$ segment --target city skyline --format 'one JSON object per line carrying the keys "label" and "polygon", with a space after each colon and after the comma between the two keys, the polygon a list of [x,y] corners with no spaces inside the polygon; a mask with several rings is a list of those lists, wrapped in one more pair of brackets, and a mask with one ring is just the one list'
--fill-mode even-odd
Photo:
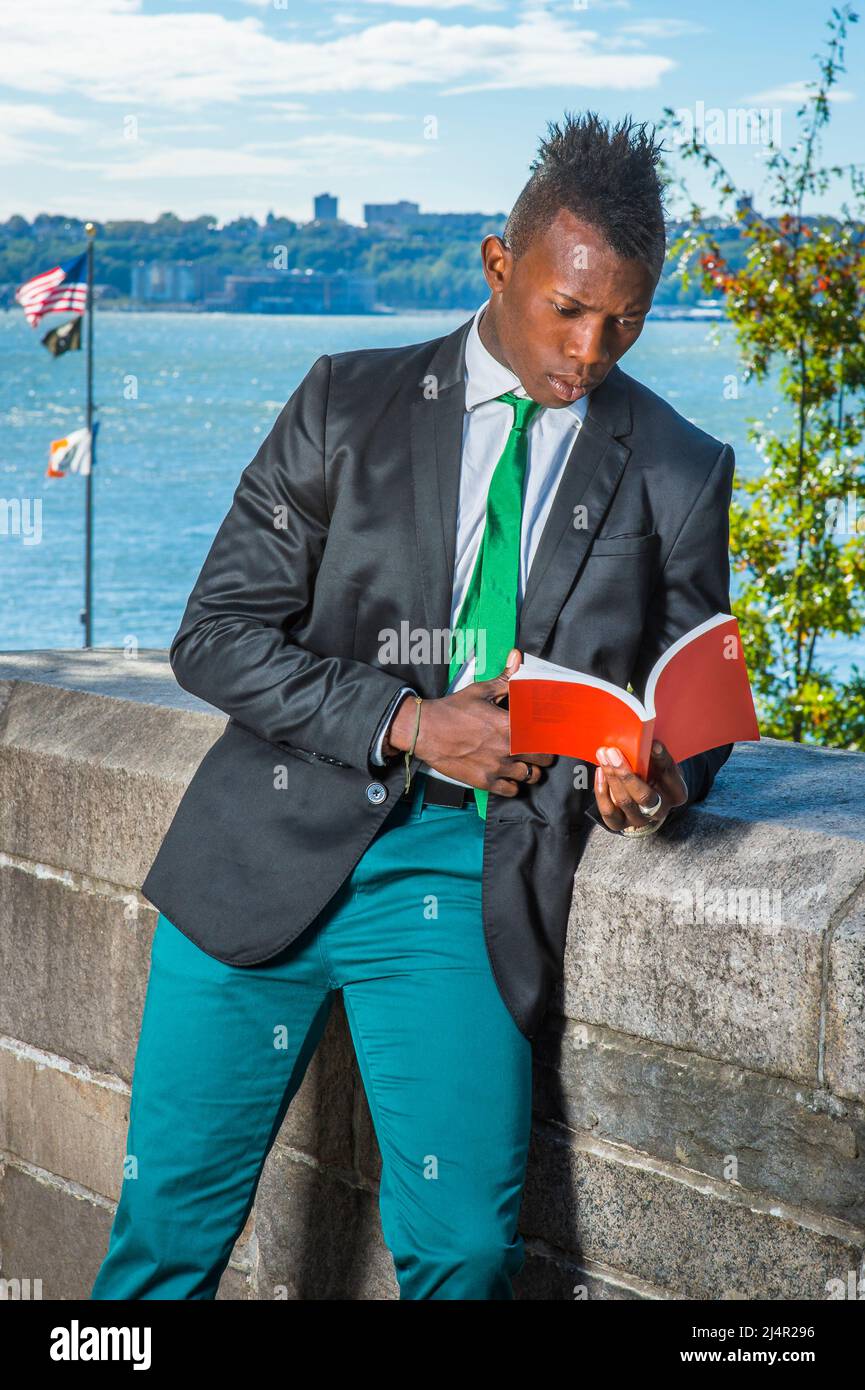
{"label": "city skyline", "polygon": [[[313,218],[289,224],[271,213],[263,224],[248,217],[222,228],[198,221],[105,222],[94,291],[99,306],[187,305],[217,311],[344,313],[394,312],[400,308],[448,308],[475,302],[481,293],[480,238],[503,227],[505,215],[451,212],[426,214],[416,203],[364,204],[362,225],[341,220],[337,197],[325,191],[314,197]],[[67,264],[66,248],[85,233],[85,224],[56,214],[42,214],[25,227],[14,217],[0,224],[0,307],[10,307],[20,288],[19,281],[47,258]],[[678,284],[669,262],[657,290],[657,312],[706,312],[699,286]],[[734,261],[742,254],[741,228],[737,220],[705,218],[702,225],[712,227]],[[680,223],[667,219],[668,244],[673,245]],[[386,268],[377,254],[384,242],[388,249]],[[285,243],[271,244],[274,235],[286,237]],[[738,201],[737,207],[751,206],[748,198]]]}

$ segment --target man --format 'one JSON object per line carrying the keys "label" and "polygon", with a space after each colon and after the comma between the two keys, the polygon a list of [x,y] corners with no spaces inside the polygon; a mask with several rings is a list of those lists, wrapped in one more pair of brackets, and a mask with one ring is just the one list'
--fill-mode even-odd
{"label": "man", "polygon": [[524,651],[637,690],[661,652],[696,624],[729,607],[727,540],[734,454],[615,365],[640,335],[665,258],[664,224],[654,139],[627,120],[611,131],[593,113],[554,124],[503,232],[480,246],[489,299],[458,330],[419,345],[323,355],[313,364],[240,481],[189,600],[169,656],[179,683],[230,716],[188,786],[141,891],[160,909],[133,1083],[127,1177],[93,1298],[211,1298],[251,1207],[262,1166],[340,989],[382,1155],[380,1214],[403,1298],[508,1299],[525,1254],[517,1228],[531,1118],[531,1045],[561,971],[573,878],[593,819],[621,837],[654,832],[706,794],[730,746],[676,764],[657,744],[648,783],[633,775],[618,749],[598,749],[593,802],[587,766],[533,752],[510,756],[504,696]]}

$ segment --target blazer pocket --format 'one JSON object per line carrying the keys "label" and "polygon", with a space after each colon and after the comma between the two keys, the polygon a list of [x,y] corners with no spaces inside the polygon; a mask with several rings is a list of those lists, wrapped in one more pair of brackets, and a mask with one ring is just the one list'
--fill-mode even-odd
{"label": "blazer pocket", "polygon": [[326,755],[281,742],[275,742],[265,739],[254,730],[250,728],[232,716],[228,722],[243,730],[243,732],[267,744],[275,750],[288,754],[310,764],[324,763],[344,767],[350,766]]}
{"label": "blazer pocket", "polygon": [[649,533],[642,535],[635,535],[625,534],[613,536],[600,536],[596,538],[589,551],[587,559],[597,556],[620,556],[632,554],[641,554],[656,548],[660,540],[659,533]]}
{"label": "blazer pocket", "polygon": [[318,764],[323,763],[346,768],[350,765],[324,754],[310,751],[289,744],[278,744],[280,750],[311,764]]}
{"label": "blazer pocket", "polygon": [[301,749],[292,745],[281,743],[276,745],[280,750],[309,763],[315,762],[316,758],[314,754],[307,750]]}

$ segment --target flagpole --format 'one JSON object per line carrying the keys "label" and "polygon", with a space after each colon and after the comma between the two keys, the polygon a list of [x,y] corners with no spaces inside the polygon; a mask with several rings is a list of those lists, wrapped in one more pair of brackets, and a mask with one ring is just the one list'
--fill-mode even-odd
{"label": "flagpole", "polygon": [[90,462],[86,479],[85,558],[84,608],[81,617],[84,627],[84,648],[92,647],[92,586],[93,470],[95,462],[95,443],[93,427],[93,359],[94,279],[93,274],[95,225],[88,221],[84,227],[88,238],[87,255],[87,363],[86,369],[87,385],[86,423],[89,436]]}

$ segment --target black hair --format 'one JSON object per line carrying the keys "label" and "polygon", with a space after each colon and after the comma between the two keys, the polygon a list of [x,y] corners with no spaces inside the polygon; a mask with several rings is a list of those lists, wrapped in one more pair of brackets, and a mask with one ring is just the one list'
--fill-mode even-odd
{"label": "black hair", "polygon": [[543,234],[562,207],[598,229],[612,250],[624,258],[640,260],[660,277],[666,254],[664,188],[657,169],[664,147],[655,140],[654,126],[648,135],[645,122],[638,125],[625,116],[614,128],[590,111],[578,117],[566,112],[562,125],[548,121],[548,133],[530,167],[533,172],[515,202],[505,225],[503,240],[518,259],[535,237]]}

